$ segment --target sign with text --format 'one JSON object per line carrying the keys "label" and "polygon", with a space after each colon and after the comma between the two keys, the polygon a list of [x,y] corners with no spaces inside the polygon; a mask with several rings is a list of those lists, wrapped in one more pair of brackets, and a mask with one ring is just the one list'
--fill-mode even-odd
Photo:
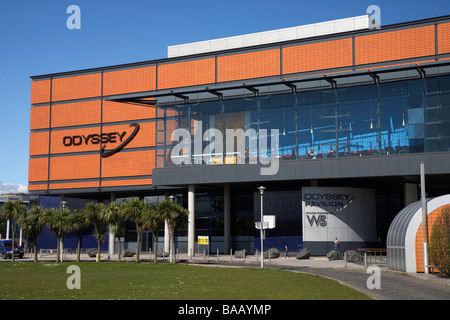
{"label": "sign with text", "polygon": [[208,245],[209,243],[209,237],[207,236],[198,236],[198,244],[201,245]]}
{"label": "sign with text", "polygon": [[[276,220],[276,216],[274,215],[263,215],[263,229],[273,229],[275,228]],[[255,224],[256,229],[261,229],[261,221],[256,221]]]}
{"label": "sign with text", "polygon": [[317,242],[332,242],[335,236],[341,241],[350,242],[359,242],[376,241],[376,220],[375,195],[374,190],[370,189],[354,188],[328,187],[306,187],[302,189],[302,206],[303,240]]}

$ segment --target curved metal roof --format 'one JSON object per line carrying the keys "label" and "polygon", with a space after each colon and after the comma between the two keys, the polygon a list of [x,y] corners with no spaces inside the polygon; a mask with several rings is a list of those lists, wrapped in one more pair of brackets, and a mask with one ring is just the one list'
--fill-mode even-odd
{"label": "curved metal roof", "polygon": [[410,222],[414,215],[422,206],[421,201],[417,201],[409,205],[400,211],[394,219],[389,228],[387,239],[387,246],[396,247],[405,247],[405,240],[406,232]]}
{"label": "curved metal roof", "polygon": [[[409,205],[400,211],[394,219],[389,228],[386,242],[387,246],[388,264],[388,269],[410,272],[416,272],[416,238],[417,232],[422,221],[422,204],[420,200]],[[450,195],[445,195],[434,198],[427,199],[427,216],[435,210],[444,205],[450,204]]]}
{"label": "curved metal roof", "polygon": [[400,211],[394,219],[389,228],[386,242],[387,246],[388,264],[388,269],[403,271],[406,271],[406,257],[405,253],[406,239],[407,230],[410,223],[417,211],[421,209],[422,205],[421,201],[417,201],[409,205]]}

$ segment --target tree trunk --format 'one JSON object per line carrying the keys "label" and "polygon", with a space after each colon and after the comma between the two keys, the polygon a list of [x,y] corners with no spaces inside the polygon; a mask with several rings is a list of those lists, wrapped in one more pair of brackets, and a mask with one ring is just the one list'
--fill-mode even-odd
{"label": "tree trunk", "polygon": [[171,253],[172,263],[175,263],[175,243],[174,234],[174,230],[172,226],[169,226],[169,230],[171,246]]}
{"label": "tree trunk", "polygon": [[101,240],[98,240],[98,254],[97,252],[98,257],[97,258],[98,262],[100,262],[101,256],[100,249],[101,251]]}
{"label": "tree trunk", "polygon": [[12,247],[11,256],[12,262],[15,262],[15,257],[13,256],[15,256],[14,252],[15,246],[15,228],[13,228],[12,236],[12,240],[11,249]]}
{"label": "tree trunk", "polygon": [[37,253],[38,246],[37,243],[37,237],[34,242],[33,248],[34,250],[34,262],[38,262]]}
{"label": "tree trunk", "polygon": [[118,236],[118,261],[121,262],[121,245],[120,236]]}
{"label": "tree trunk", "polygon": [[137,238],[136,255],[136,262],[139,262],[140,247],[141,237],[141,232],[140,228],[138,224],[136,224]]}
{"label": "tree trunk", "polygon": [[154,252],[154,261],[156,264],[157,260],[157,250],[158,238],[157,231],[155,232],[153,232]]}
{"label": "tree trunk", "polygon": [[57,240],[57,254],[56,261],[57,263],[61,261],[59,261],[60,253],[60,246],[61,236],[60,236],[58,231]]}
{"label": "tree trunk", "polygon": [[80,262],[81,245],[82,237],[82,236],[78,236],[77,254],[77,262]]}

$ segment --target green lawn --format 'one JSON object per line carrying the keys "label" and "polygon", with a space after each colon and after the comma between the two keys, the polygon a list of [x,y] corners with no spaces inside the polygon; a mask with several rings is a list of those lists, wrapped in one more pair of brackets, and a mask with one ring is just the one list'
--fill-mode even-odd
{"label": "green lawn", "polygon": [[155,263],[103,262],[99,263],[91,262],[79,263],[81,274],[81,289],[68,290],[66,282],[70,274],[66,273],[68,267],[74,263],[20,263],[2,262],[0,266],[0,299],[51,300],[81,299],[86,300],[126,300],[130,299],[181,300],[240,300],[247,299],[268,300],[313,299],[324,300],[333,299],[352,300],[369,299],[367,296],[334,281],[317,276],[297,273],[287,271],[250,268],[230,268],[191,266],[180,264]]}

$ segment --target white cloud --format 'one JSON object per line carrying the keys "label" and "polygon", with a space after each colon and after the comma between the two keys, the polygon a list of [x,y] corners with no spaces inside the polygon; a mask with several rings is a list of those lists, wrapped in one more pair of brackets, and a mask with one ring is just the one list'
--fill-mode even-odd
{"label": "white cloud", "polygon": [[27,185],[8,183],[7,183],[0,181],[0,194],[15,193],[15,194],[20,193],[28,193],[28,190]]}

